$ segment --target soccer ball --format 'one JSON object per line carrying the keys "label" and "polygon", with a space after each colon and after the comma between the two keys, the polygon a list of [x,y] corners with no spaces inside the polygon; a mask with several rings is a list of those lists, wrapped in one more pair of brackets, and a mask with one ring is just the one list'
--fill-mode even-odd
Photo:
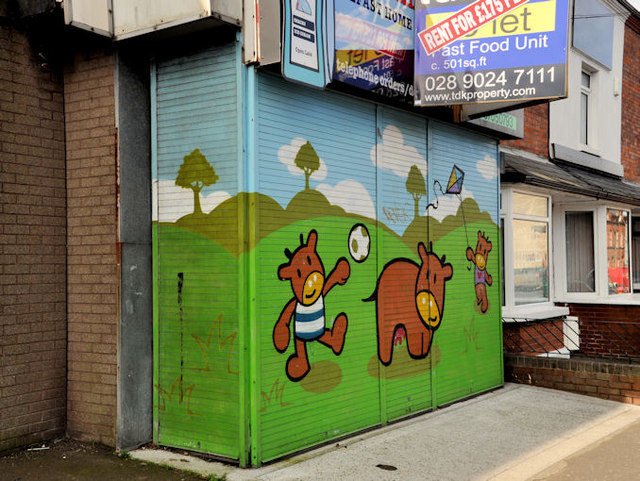
{"label": "soccer ball", "polygon": [[365,225],[359,223],[353,226],[350,232],[348,240],[348,245],[350,254],[354,261],[359,262],[364,262],[369,255],[371,243],[369,233]]}

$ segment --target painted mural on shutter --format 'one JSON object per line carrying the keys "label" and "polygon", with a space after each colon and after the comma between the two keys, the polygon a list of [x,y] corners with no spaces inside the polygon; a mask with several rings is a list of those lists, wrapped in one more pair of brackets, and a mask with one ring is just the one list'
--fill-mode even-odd
{"label": "painted mural on shutter", "polygon": [[376,332],[370,308],[361,301],[371,294],[377,269],[376,247],[377,243],[375,191],[376,173],[371,150],[375,143],[375,106],[352,99],[309,90],[266,75],[259,77],[258,92],[257,159],[257,189],[279,207],[259,210],[257,231],[262,239],[256,248],[258,289],[256,298],[258,327],[259,383],[262,401],[257,434],[260,445],[252,448],[252,453],[266,460],[379,423],[379,391],[375,358]]}
{"label": "painted mural on shutter", "polygon": [[240,174],[239,145],[241,132],[238,102],[238,52],[235,43],[204,50],[188,56],[158,61],[152,80],[155,92],[154,201],[156,291],[155,440],[161,444],[208,452],[237,459],[240,455],[240,344],[238,319],[242,317],[243,289],[239,266],[239,220],[243,209],[238,187]]}
{"label": "painted mural on shutter", "polygon": [[430,122],[428,187],[431,193],[428,210],[429,236],[436,250],[445,254],[453,266],[454,276],[448,281],[445,314],[446,318],[437,334],[437,341],[441,355],[440,361],[434,369],[434,392],[436,405],[440,406],[502,384],[502,351],[501,347],[499,241],[497,222],[499,218],[498,201],[498,171],[496,142],[492,139],[437,122]]}
{"label": "painted mural on shutter", "polygon": [[[498,177],[485,175],[496,168],[496,141],[429,122],[424,118],[327,92],[312,91],[267,75],[259,75],[257,93],[256,156],[258,201],[256,205],[256,377],[261,405],[252,432],[254,462],[266,461],[370,426],[383,423],[501,384],[498,288],[487,287],[492,272],[497,279],[497,255],[487,257],[489,264],[475,272],[478,231],[488,239],[496,239]],[[475,277],[484,279],[487,306],[477,301]],[[471,248],[473,262],[466,257]]]}
{"label": "painted mural on shutter", "polygon": [[378,229],[389,229],[397,236],[385,236],[379,244],[379,275],[380,288],[396,290],[391,294],[377,291],[377,302],[374,314],[378,322],[383,322],[381,304],[385,302],[394,301],[385,316],[402,325],[393,332],[391,345],[379,333],[378,359],[381,389],[383,396],[383,422],[428,409],[432,406],[431,379],[431,368],[434,357],[428,352],[439,353],[437,343],[431,344],[431,337],[423,343],[421,334],[419,348],[409,348],[409,343],[418,344],[418,334],[410,328],[410,321],[423,322],[416,317],[416,295],[415,288],[421,260],[418,251],[419,244],[429,248],[427,232],[422,224],[428,199],[426,187],[427,164],[427,119],[379,106],[377,120],[377,160],[379,181],[377,194],[381,223]]}
{"label": "painted mural on shutter", "polygon": [[[235,458],[255,465],[498,386],[502,383],[499,280],[497,145],[493,139],[421,117],[332,92],[313,90],[287,82],[271,74],[247,72],[241,90],[238,47],[215,47],[192,55],[156,63],[156,236],[156,442]],[[240,91],[243,95],[244,116],[240,114]]]}

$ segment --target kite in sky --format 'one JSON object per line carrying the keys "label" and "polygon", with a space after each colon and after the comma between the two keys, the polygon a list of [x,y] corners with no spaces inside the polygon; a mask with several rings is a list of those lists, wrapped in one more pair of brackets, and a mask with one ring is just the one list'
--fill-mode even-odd
{"label": "kite in sky", "polygon": [[464,178],[464,173],[461,169],[454,165],[452,169],[446,191],[445,193],[450,194],[456,194],[460,195],[462,190],[462,186]]}
{"label": "kite in sky", "polygon": [[439,188],[441,195],[450,194],[455,194],[462,203],[461,192],[462,194],[462,187],[464,179],[464,172],[454,164],[448,182],[446,191],[443,191],[442,186],[438,180],[434,180],[433,189],[435,197],[434,202],[429,203],[426,207],[426,212],[431,206],[434,210],[438,208],[438,194],[435,186]]}
{"label": "kite in sky", "polygon": [[[428,204],[426,208],[426,212],[431,206],[434,210],[438,208],[438,194],[435,187],[437,186],[442,196],[447,194],[454,195],[459,199],[467,243],[467,246],[469,243],[467,230],[466,223],[467,225],[464,209],[464,205],[462,202],[462,190],[464,179],[464,172],[454,164],[451,171],[447,185],[446,191],[443,191],[442,186],[438,180],[434,180],[433,189],[435,197],[434,202]],[[468,267],[466,268],[469,270],[472,268]]]}

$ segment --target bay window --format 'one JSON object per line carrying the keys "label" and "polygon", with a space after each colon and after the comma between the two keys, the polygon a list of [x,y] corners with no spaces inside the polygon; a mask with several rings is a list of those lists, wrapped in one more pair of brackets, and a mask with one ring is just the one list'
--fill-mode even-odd
{"label": "bay window", "polygon": [[595,281],[594,233],[593,224],[593,211],[567,211],[565,215],[565,241],[566,263],[566,286],[567,292],[595,292],[596,288]]}
{"label": "bay window", "polygon": [[503,318],[527,317],[533,319],[557,316],[561,309],[567,309],[556,303],[633,303],[631,293],[640,290],[640,217],[631,217],[629,206],[613,205],[583,197],[559,193],[552,196],[534,188],[528,191],[521,187],[504,185],[501,194],[501,211],[503,266]]}
{"label": "bay window", "polygon": [[565,269],[558,269],[556,273],[557,280],[555,300],[565,302],[601,302],[605,299],[621,298],[632,291],[632,280],[635,276],[631,271],[631,219],[629,210],[594,202],[560,204],[554,207],[554,252],[556,264],[565,266]]}
{"label": "bay window", "polygon": [[550,197],[541,194],[524,192],[505,188],[502,192],[502,212],[504,244],[504,303],[505,309],[550,303],[550,261],[551,210]]}

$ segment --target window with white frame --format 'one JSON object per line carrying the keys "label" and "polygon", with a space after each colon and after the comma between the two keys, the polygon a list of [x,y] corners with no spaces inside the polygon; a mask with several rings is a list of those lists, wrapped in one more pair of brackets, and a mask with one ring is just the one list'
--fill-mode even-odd
{"label": "window with white frame", "polygon": [[632,280],[634,276],[631,271],[631,218],[628,210],[595,202],[556,205],[554,215],[555,237],[554,241],[556,257],[554,261],[566,268],[557,270],[557,300],[573,302],[591,302],[632,292]]}
{"label": "window with white frame", "polygon": [[551,209],[550,198],[544,195],[505,188],[502,193],[502,208],[504,244],[504,306],[511,307],[550,303],[550,261]]}
{"label": "window with white frame", "polygon": [[593,142],[590,136],[590,128],[591,106],[592,102],[591,98],[592,94],[591,86],[592,80],[592,73],[583,70],[581,74],[580,101],[580,143],[584,145],[589,145]]}
{"label": "window with white frame", "polygon": [[566,263],[566,290],[571,293],[580,292],[596,292],[595,276],[594,235],[593,221],[594,217],[593,211],[566,211],[565,216],[565,241]]}
{"label": "window with white frame", "polygon": [[609,294],[622,294],[631,292],[630,285],[629,246],[629,212],[624,210],[608,208],[606,216],[607,242],[607,262],[608,284]]}
{"label": "window with white frame", "polygon": [[633,264],[632,268],[633,288],[633,292],[640,292],[640,217],[633,217],[632,220],[632,260]]}

